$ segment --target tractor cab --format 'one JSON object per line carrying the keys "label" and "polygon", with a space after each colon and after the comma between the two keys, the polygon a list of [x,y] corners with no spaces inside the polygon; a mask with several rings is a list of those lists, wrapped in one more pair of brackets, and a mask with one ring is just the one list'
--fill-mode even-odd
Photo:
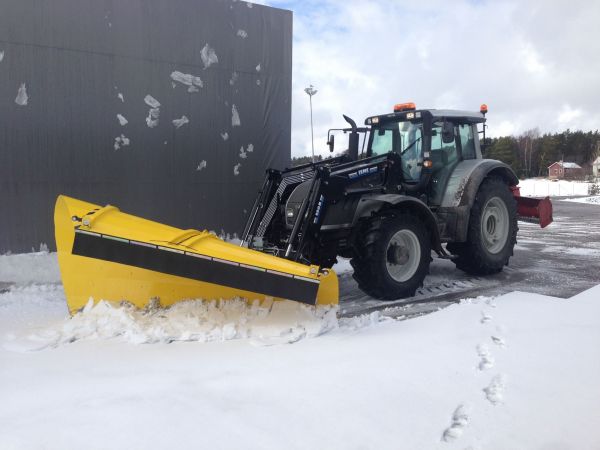
{"label": "tractor cab", "polygon": [[421,185],[417,191],[429,190],[429,204],[439,205],[449,178],[456,166],[462,161],[482,158],[479,137],[478,123],[484,125],[487,107],[483,104],[480,113],[462,111],[429,109],[417,110],[414,103],[395,104],[393,113],[369,117],[365,121],[365,125],[370,126],[367,148],[365,156],[367,158],[392,152],[400,157],[402,169],[402,178],[406,184],[416,186]]}

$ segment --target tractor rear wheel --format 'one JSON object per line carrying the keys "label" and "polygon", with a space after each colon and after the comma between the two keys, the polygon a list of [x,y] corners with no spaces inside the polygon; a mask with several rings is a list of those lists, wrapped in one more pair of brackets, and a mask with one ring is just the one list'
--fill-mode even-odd
{"label": "tractor rear wheel", "polygon": [[470,215],[467,242],[463,243],[451,243],[447,245],[448,250],[457,256],[454,262],[458,268],[470,274],[479,275],[486,275],[500,272],[513,254],[518,229],[517,220],[517,209],[516,202],[506,182],[496,177],[490,177],[483,181],[476,196]]}
{"label": "tractor rear wheel", "polygon": [[389,300],[413,296],[417,288],[422,286],[423,281],[429,270],[429,264],[431,260],[431,248],[430,237],[426,227],[416,216],[406,213],[399,213],[393,216],[379,216],[372,219],[367,223],[357,242],[357,253],[351,261],[354,271],[353,277],[358,282],[359,288],[367,294],[378,299]]}

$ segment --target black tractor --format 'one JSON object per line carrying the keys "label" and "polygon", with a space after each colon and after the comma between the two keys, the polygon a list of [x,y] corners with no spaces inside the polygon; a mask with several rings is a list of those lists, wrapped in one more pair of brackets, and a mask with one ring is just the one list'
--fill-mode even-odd
{"label": "black tractor", "polygon": [[[344,116],[350,127],[328,132],[328,147],[334,151],[334,131],[348,133],[348,150],[339,156],[281,171],[270,169],[252,209],[242,237],[242,245],[281,257],[321,266],[321,271],[330,269],[338,256],[351,259],[355,279],[362,290],[372,297],[389,300],[412,296],[428,274],[432,251],[440,258],[451,259],[459,269],[474,275],[485,275],[500,272],[513,254],[520,219],[538,221],[543,228],[552,221],[552,206],[549,200],[520,197],[517,177],[509,166],[499,161],[482,158],[479,134],[485,135],[487,106],[482,105],[480,112],[427,109],[416,109],[413,103],[397,104],[392,113],[369,117],[360,129],[352,119]],[[359,155],[359,136],[365,132],[362,151]]]}

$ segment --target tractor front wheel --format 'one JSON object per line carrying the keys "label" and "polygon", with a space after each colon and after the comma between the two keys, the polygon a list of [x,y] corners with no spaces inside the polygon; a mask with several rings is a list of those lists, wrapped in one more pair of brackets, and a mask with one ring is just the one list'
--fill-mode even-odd
{"label": "tractor front wheel", "polygon": [[486,275],[500,272],[513,254],[513,250],[516,243],[516,235],[518,230],[516,202],[508,186],[502,179],[494,177],[484,180],[480,187],[470,213],[467,243],[450,243],[446,246],[450,252],[456,255],[455,263],[458,268],[470,274],[479,275]]}
{"label": "tractor front wheel", "polygon": [[357,243],[357,253],[351,261],[354,271],[353,277],[358,282],[359,288],[372,297],[385,300],[391,300],[413,296],[417,288],[422,286],[423,281],[429,270],[429,264],[431,260],[431,248],[429,232],[423,223],[416,216],[406,213],[398,213],[397,215],[386,217],[375,217],[368,222]]}

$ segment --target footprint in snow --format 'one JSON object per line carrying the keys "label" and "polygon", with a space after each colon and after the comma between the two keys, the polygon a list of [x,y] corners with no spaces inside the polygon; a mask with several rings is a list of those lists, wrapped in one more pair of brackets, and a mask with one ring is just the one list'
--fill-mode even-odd
{"label": "footprint in snow", "polygon": [[497,305],[496,304],[494,301],[494,299],[487,299],[485,302],[487,305],[493,308],[496,308]]}
{"label": "footprint in snow", "polygon": [[470,420],[470,408],[464,404],[460,404],[453,413],[451,425],[445,430],[442,436],[442,440],[446,442],[450,442],[455,440],[460,437],[463,433],[464,429]]}
{"label": "footprint in snow", "polygon": [[506,384],[506,376],[503,374],[497,374],[491,381],[488,387],[484,388],[483,390],[485,394],[488,401],[494,405],[499,404],[503,402],[503,396]]}
{"label": "footprint in snow", "polygon": [[481,312],[482,316],[480,322],[480,323],[485,324],[491,321],[492,320],[492,316],[488,315],[484,312]]}
{"label": "footprint in snow", "polygon": [[496,336],[492,335],[491,338],[491,339],[494,343],[495,344],[501,347],[505,347],[506,345],[505,341],[503,338]]}
{"label": "footprint in snow", "polygon": [[492,368],[494,365],[494,359],[491,354],[486,344],[481,344],[477,347],[477,351],[480,358],[480,361],[478,365],[479,370],[483,371]]}

